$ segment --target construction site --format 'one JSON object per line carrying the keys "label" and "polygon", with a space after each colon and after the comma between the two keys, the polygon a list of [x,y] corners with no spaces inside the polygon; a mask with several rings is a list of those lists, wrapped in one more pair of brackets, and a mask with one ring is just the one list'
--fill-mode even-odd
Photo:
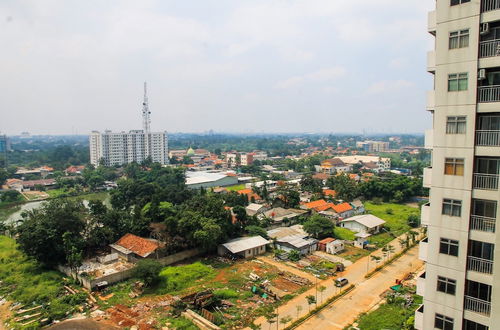
{"label": "construction site", "polygon": [[[277,306],[312,287],[313,282],[298,275],[283,271],[277,267],[256,259],[233,261],[219,257],[202,260],[202,267],[207,268],[208,273],[190,278],[188,282],[183,278],[184,287],[162,294],[166,288],[160,286],[154,289],[144,289],[140,282],[126,281],[94,294],[96,302],[90,313],[93,320],[106,325],[120,327],[136,327],[140,329],[155,329],[169,326],[169,323],[179,317],[187,318],[200,328],[241,328],[250,325],[255,318],[263,315],[270,306]],[[176,283],[175,274],[182,276],[190,272],[190,264],[169,267],[169,283]]]}

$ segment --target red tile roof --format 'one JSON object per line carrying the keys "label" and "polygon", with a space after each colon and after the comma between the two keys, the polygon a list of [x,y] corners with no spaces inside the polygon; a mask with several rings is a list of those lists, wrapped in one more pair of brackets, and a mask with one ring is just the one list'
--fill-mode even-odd
{"label": "red tile roof", "polygon": [[329,237],[324,239],[318,242],[321,244],[326,244],[332,242],[336,240],[337,239]]}
{"label": "red tile roof", "polygon": [[240,194],[243,194],[247,195],[247,196],[250,201],[253,196],[255,200],[260,200],[261,198],[260,196],[253,192],[254,191],[250,188],[247,188],[245,189],[240,190],[236,191]]}
{"label": "red tile roof", "polygon": [[334,206],[333,209],[338,213],[346,212],[347,211],[352,210],[352,206],[349,203],[345,202]]}
{"label": "red tile roof", "polygon": [[304,204],[305,207],[309,209],[314,209],[320,206],[324,206],[324,205],[328,204],[325,200],[321,199],[321,200],[314,201]]}
{"label": "red tile roof", "polygon": [[144,258],[146,257],[159,248],[158,244],[154,242],[138,236],[128,233],[118,240],[115,244],[125,248]]}
{"label": "red tile roof", "polygon": [[326,189],[323,191],[324,195],[329,196],[335,197],[336,195],[336,191],[331,189]]}

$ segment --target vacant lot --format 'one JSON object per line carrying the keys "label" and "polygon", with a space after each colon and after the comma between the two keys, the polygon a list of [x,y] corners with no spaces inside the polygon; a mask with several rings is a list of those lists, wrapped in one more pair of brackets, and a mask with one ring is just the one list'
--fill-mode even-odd
{"label": "vacant lot", "polygon": [[359,259],[370,254],[371,251],[364,249],[357,248],[353,246],[349,245],[345,245],[345,250],[340,253],[336,254],[340,257],[350,261],[354,263],[355,262]]}
{"label": "vacant lot", "polygon": [[[183,299],[191,295],[209,290],[213,293],[213,297],[204,308],[213,313],[216,318],[215,322],[226,328],[242,328],[249,325],[256,317],[262,315],[266,307],[273,305],[278,305],[311,286],[296,283],[296,278],[272,265],[256,260],[241,260],[233,263],[225,259],[213,258],[206,258],[193,263],[166,267],[160,272],[161,281],[156,287],[147,289],[140,298],[130,298],[129,294],[133,287],[133,279],[113,286],[105,290],[102,294],[107,296],[114,294],[106,301],[100,301],[101,309],[109,308],[108,312],[115,325],[119,322],[126,321],[128,325],[143,324],[145,320],[155,319],[157,327],[172,322],[173,312],[170,303],[180,298]],[[272,288],[273,292],[280,293],[282,299],[278,301],[268,296],[261,283],[268,283],[268,288]],[[256,280],[250,279],[251,272],[260,278]]]}
{"label": "vacant lot", "polygon": [[369,238],[370,243],[380,247],[386,244],[398,236],[412,229],[407,223],[408,216],[413,215],[420,217],[420,209],[401,204],[387,203],[383,203],[379,205],[367,202],[365,204],[366,211],[386,221],[385,228],[391,233],[382,233]]}

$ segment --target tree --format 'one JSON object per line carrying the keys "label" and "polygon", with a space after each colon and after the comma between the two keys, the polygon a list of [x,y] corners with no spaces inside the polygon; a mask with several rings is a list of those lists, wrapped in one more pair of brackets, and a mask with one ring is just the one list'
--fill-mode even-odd
{"label": "tree", "polygon": [[265,238],[267,238],[267,231],[263,228],[259,226],[251,225],[253,226],[249,226],[245,227],[245,231],[251,236],[261,236]]}
{"label": "tree", "polygon": [[284,328],[288,322],[289,323],[292,319],[292,317],[288,315],[285,316],[280,319],[280,323],[283,324]]}
{"label": "tree", "polygon": [[295,250],[291,250],[288,254],[288,258],[292,261],[296,261],[300,260],[300,254],[299,252]]}
{"label": "tree", "polygon": [[75,274],[78,274],[78,268],[82,265],[83,261],[83,247],[84,243],[80,236],[76,236],[70,232],[65,232],[62,237],[64,246],[64,250],[66,255],[66,262],[71,271]]}
{"label": "tree", "polygon": [[309,307],[309,311],[310,313],[311,306],[312,304],[316,304],[316,300],[315,296],[311,295],[307,295],[309,296],[306,296],[306,299]]}
{"label": "tree", "polygon": [[336,197],[339,199],[350,202],[359,195],[359,190],[357,185],[355,181],[351,179],[347,174],[344,173],[342,174],[330,177],[327,181],[327,185],[332,189],[336,191]]}
{"label": "tree", "polygon": [[133,276],[142,280],[146,286],[150,287],[156,284],[160,281],[160,272],[162,268],[161,264],[155,260],[149,259],[143,259],[138,262],[135,267],[133,271]]}
{"label": "tree", "polygon": [[322,293],[323,295],[323,293],[326,289],[326,287],[322,285],[320,286],[316,289],[320,292],[321,302],[323,302]]}
{"label": "tree", "polygon": [[327,218],[321,216],[317,214],[315,214],[308,219],[303,225],[303,229],[308,233],[312,235],[317,238],[320,238],[326,236],[332,235],[334,227],[334,224]]}
{"label": "tree", "polygon": [[14,202],[16,202],[22,200],[22,196],[18,191],[14,190],[7,190],[0,195],[0,201],[9,203]]}
{"label": "tree", "polygon": [[299,318],[299,314],[301,310],[302,312],[303,307],[302,309],[302,306],[297,304],[296,306],[297,318]]}
{"label": "tree", "polygon": [[44,204],[41,208],[32,210],[24,213],[22,222],[17,228],[19,246],[26,254],[33,257],[40,262],[49,266],[53,266],[67,262],[67,253],[72,251],[65,249],[63,235],[67,232],[74,237],[80,237],[85,227],[84,217],[86,213],[86,209],[81,201],[76,201],[57,199]]}
{"label": "tree", "polygon": [[410,214],[407,219],[407,222],[409,226],[413,228],[417,228],[420,224],[420,219],[417,215],[413,214]]}
{"label": "tree", "polygon": [[9,173],[4,168],[0,168],[0,185],[1,187],[4,183],[9,177]]}

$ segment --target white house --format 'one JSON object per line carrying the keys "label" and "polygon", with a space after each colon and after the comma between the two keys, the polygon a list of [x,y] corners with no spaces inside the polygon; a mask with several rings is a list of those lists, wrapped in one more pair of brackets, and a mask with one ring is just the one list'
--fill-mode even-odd
{"label": "white house", "polygon": [[346,228],[358,233],[365,233],[374,234],[379,232],[381,228],[385,223],[385,221],[371,214],[365,214],[363,215],[359,215],[342,220],[339,224],[341,227]]}
{"label": "white house", "polygon": [[223,256],[228,254],[238,256],[245,258],[249,258],[265,253],[266,249],[266,245],[270,243],[269,241],[260,236],[254,236],[252,237],[240,237],[229,241],[225,243],[218,246],[218,254]]}

